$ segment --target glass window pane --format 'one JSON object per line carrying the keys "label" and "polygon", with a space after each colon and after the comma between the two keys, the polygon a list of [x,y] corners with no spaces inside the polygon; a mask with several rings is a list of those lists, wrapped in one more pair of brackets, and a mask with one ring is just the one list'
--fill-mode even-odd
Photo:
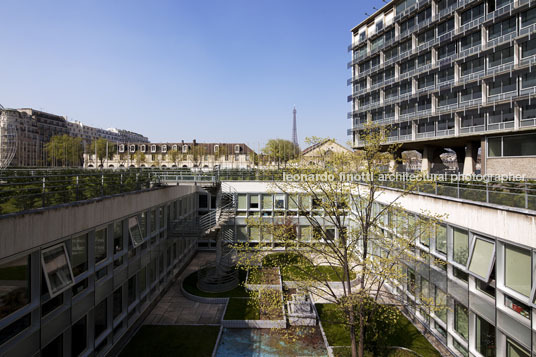
{"label": "glass window pane", "polygon": [[107,301],[106,299],[101,302],[95,307],[94,313],[95,325],[94,323],[95,339],[96,339],[106,330],[107,326]]}
{"label": "glass window pane", "polygon": [[71,246],[72,268],[74,276],[77,276],[82,273],[86,271],[88,267],[88,233],[80,236],[72,238],[71,242]]}
{"label": "glass window pane", "polygon": [[135,248],[136,247],[142,243],[143,239],[140,228],[138,223],[138,219],[135,215],[134,217],[129,218],[129,231],[131,239],[132,244]]}
{"label": "glass window pane", "polygon": [[293,209],[298,209],[299,203],[299,196],[297,195],[290,195],[288,204],[289,208],[290,209],[295,210]]}
{"label": "glass window pane", "polygon": [[240,242],[246,242],[248,239],[247,230],[247,226],[238,226],[237,235],[237,240]]}
{"label": "glass window pane", "polygon": [[260,228],[258,227],[251,227],[249,228],[250,232],[250,240],[257,241],[259,241],[260,237]]}
{"label": "glass window pane", "polygon": [[531,259],[529,251],[515,246],[505,246],[504,284],[509,288],[526,296],[530,296],[531,286]]}
{"label": "glass window pane", "polygon": [[468,309],[462,304],[456,301],[455,303],[454,320],[454,328],[460,335],[466,339],[468,338]]}
{"label": "glass window pane", "polygon": [[507,357],[528,357],[530,356],[528,351],[527,351],[516,343],[509,339],[507,339],[506,354]]}
{"label": "glass window pane", "polygon": [[122,287],[119,287],[118,289],[114,291],[113,296],[113,319],[115,319],[122,313],[123,309],[122,299],[123,297],[122,291]]}
{"label": "glass window pane", "polygon": [[502,155],[501,152],[501,145],[502,139],[503,138],[500,137],[496,138],[492,138],[488,139],[488,156],[491,157],[499,157]]}
{"label": "glass window pane", "polygon": [[507,136],[503,137],[503,156],[529,156],[536,155],[536,135],[525,135]]}
{"label": "glass window pane", "polygon": [[445,225],[438,224],[440,225],[436,225],[436,250],[444,254],[448,253],[447,252],[447,229]]}
{"label": "glass window pane", "polygon": [[123,221],[119,221],[114,223],[114,255],[122,250],[123,250]]}
{"label": "glass window pane", "polygon": [[435,287],[435,315],[441,320],[446,323],[447,321],[447,313],[448,309],[446,305],[447,304],[447,300],[446,295],[442,290],[437,287]]}
{"label": "glass window pane", "polygon": [[272,200],[272,195],[262,195],[262,199],[263,209],[272,209],[273,205]]}
{"label": "glass window pane", "polygon": [[73,277],[64,245],[60,244],[51,248],[47,249],[42,252],[42,266],[45,274],[48,287],[51,297],[55,296],[73,284]]}
{"label": "glass window pane", "polygon": [[30,297],[30,292],[29,288],[30,284],[29,261],[29,255],[0,265],[0,319],[14,312],[29,303]]}
{"label": "glass window pane", "polygon": [[478,316],[476,316],[476,350],[481,354],[486,357],[491,356],[495,356],[495,327],[491,324],[485,320]]}
{"label": "glass window pane", "polygon": [[95,263],[97,263],[105,259],[107,255],[107,229],[105,228],[95,232]]}
{"label": "glass window pane", "polygon": [[494,243],[480,238],[476,238],[475,240],[473,252],[469,266],[469,271],[487,280],[488,280],[489,271],[490,271],[493,258],[494,248],[495,244]]}
{"label": "glass window pane", "polygon": [[250,198],[250,208],[253,209],[258,209],[259,207],[259,199],[258,195],[251,195]]}
{"label": "glass window pane", "polygon": [[72,325],[72,336],[71,351],[72,351],[71,355],[75,357],[79,356],[82,352],[86,350],[87,346],[87,316],[85,316]]}
{"label": "glass window pane", "polygon": [[245,210],[247,207],[247,195],[245,194],[242,194],[238,195],[238,209],[241,210]]}
{"label": "glass window pane", "polygon": [[458,263],[464,266],[466,265],[468,257],[468,232],[460,229],[454,228],[453,231],[453,260]]}

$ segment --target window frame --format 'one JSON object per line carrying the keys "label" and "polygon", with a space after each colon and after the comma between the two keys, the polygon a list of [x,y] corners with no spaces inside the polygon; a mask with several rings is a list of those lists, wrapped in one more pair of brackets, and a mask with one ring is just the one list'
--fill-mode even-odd
{"label": "window frame", "polygon": [[[141,231],[140,225],[139,224],[139,220],[137,215],[133,216],[128,218],[128,226],[129,236],[133,247],[136,248],[142,244],[144,240],[144,237]],[[131,226],[131,220],[134,219],[136,220],[136,225],[137,225],[141,240],[138,243],[133,236],[131,229],[134,226]]]}
{"label": "window frame", "polygon": [[[41,250],[40,254],[41,266],[49,294],[51,299],[55,297],[67,290],[73,286],[75,281],[74,276],[71,265],[70,259],[65,242],[57,244]],[[51,286],[49,275],[49,273],[46,268],[44,256],[47,253],[56,249],[61,246],[63,248],[63,252],[69,272],[71,280],[70,284],[64,286],[56,291],[53,292]]]}
{"label": "window frame", "polygon": [[[470,253],[467,264],[467,270],[466,272],[475,277],[486,282],[488,282],[495,263],[496,257],[497,247],[495,241],[481,236],[474,234],[473,235],[470,246]],[[471,270],[471,263],[474,256],[477,240],[481,240],[485,242],[493,244],[493,248],[491,257],[486,275],[487,276],[481,276]]]}

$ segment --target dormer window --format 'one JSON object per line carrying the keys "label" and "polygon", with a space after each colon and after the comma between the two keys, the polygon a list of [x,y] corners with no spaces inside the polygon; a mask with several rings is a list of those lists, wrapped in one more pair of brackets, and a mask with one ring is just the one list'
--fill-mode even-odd
{"label": "dormer window", "polygon": [[162,153],[166,153],[167,151],[167,145],[162,145],[161,147],[161,151]]}
{"label": "dormer window", "polygon": [[219,145],[214,145],[214,153],[219,153]]}
{"label": "dormer window", "polygon": [[125,146],[124,144],[120,144],[118,147],[118,151],[121,153],[123,153],[125,150]]}
{"label": "dormer window", "polygon": [[136,151],[136,146],[134,145],[130,145],[129,150],[132,154],[133,153]]}
{"label": "dormer window", "polygon": [[178,150],[178,146],[177,145],[173,145],[172,148],[172,150],[177,151]]}
{"label": "dormer window", "polygon": [[146,153],[146,145],[140,145],[140,151],[144,153],[145,151]]}
{"label": "dormer window", "polygon": [[240,145],[235,145],[234,150],[236,154],[240,153],[241,149]]}
{"label": "dormer window", "polygon": [[183,145],[182,147],[182,151],[183,153],[187,153],[188,151],[188,145]]}
{"label": "dormer window", "polygon": [[157,149],[156,145],[151,145],[151,153],[156,153],[156,149]]}

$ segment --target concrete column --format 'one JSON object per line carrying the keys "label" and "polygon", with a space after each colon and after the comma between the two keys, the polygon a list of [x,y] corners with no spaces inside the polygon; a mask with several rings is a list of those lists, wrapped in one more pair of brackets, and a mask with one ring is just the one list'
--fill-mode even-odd
{"label": "concrete column", "polygon": [[432,114],[435,114],[437,110],[437,94],[435,93],[434,92],[431,96],[431,108]]}
{"label": "concrete column", "polygon": [[515,101],[513,109],[514,113],[514,130],[518,130],[520,128],[521,112],[521,108],[520,108],[518,103],[516,102]]}
{"label": "concrete column", "polygon": [[518,65],[520,61],[520,48],[517,42],[514,42],[514,65]]}
{"label": "concrete column", "polygon": [[389,163],[389,171],[392,173],[398,172],[397,171],[401,162],[401,151],[399,150],[397,150],[393,155]]}
{"label": "concrete column", "polygon": [[455,83],[459,81],[460,75],[460,66],[456,63],[454,63],[454,79]]}
{"label": "concrete column", "polygon": [[397,123],[399,119],[399,115],[400,109],[399,104],[395,104],[395,120]]}
{"label": "concrete column", "polygon": [[431,171],[433,148],[429,146],[425,146],[422,152],[421,171],[424,173],[430,173]]}
{"label": "concrete column", "polygon": [[395,80],[396,82],[399,78],[400,72],[400,68],[398,63],[395,63],[394,69],[395,71]]}
{"label": "concrete column", "polygon": [[452,149],[456,152],[456,159],[458,167],[460,173],[463,173],[464,171],[465,151],[465,147],[457,147]]}
{"label": "concrete column", "polygon": [[463,172],[464,175],[470,175],[475,173],[476,163],[477,162],[478,146],[477,144],[472,142],[468,142],[465,148],[465,152]]}
{"label": "concrete column", "polygon": [[461,123],[461,119],[459,115],[460,114],[455,113],[454,116],[454,124],[455,136],[459,136],[460,134]]}
{"label": "concrete column", "polygon": [[486,138],[483,136],[482,135],[480,144],[481,150],[481,159],[480,163],[481,165],[480,172],[482,175],[486,174],[486,163],[487,153]]}
{"label": "concrete column", "polygon": [[415,141],[416,139],[417,132],[418,130],[418,126],[416,121],[412,121],[411,123],[412,133],[412,140]]}
{"label": "concrete column", "polygon": [[488,92],[487,85],[485,81],[482,81],[482,103],[483,105],[487,103],[487,96]]}
{"label": "concrete column", "polygon": [[382,88],[380,91],[380,105],[383,105],[384,101],[384,91]]}
{"label": "concrete column", "polygon": [[482,49],[485,49],[487,44],[487,31],[486,26],[481,26],[481,43]]}

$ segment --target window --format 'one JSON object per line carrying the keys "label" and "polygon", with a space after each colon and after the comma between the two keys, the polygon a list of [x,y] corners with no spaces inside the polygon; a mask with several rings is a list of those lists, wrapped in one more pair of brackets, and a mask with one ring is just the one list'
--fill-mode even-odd
{"label": "window", "polygon": [[454,69],[455,68],[451,67],[450,68],[439,71],[438,76],[438,82],[441,83],[454,80]]}
{"label": "window", "polygon": [[72,270],[75,277],[86,271],[88,267],[88,234],[84,234],[79,236],[78,236],[71,239],[71,244]]}
{"label": "window", "polygon": [[252,209],[259,209],[259,196],[257,195],[251,195],[250,198],[250,204],[249,208]]}
{"label": "window", "polygon": [[262,197],[262,208],[265,209],[271,209],[273,208],[272,195],[268,194],[263,194]]}
{"label": "window", "polygon": [[483,126],[485,123],[484,113],[474,112],[467,112],[462,116],[461,121],[461,125],[463,128],[475,126]]}
{"label": "window", "polygon": [[470,272],[483,279],[486,281],[488,280],[494,262],[495,244],[494,242],[483,239],[479,237],[475,236],[474,240],[473,245],[472,253],[468,268]]}
{"label": "window", "polygon": [[386,51],[385,50],[384,57],[385,61],[388,61],[393,58],[397,56],[398,54],[398,47],[394,47],[390,49]]}
{"label": "window", "polygon": [[413,59],[409,60],[408,60],[400,64],[400,74],[402,74],[406,73],[415,69],[415,60]]}
{"label": "window", "polygon": [[465,339],[468,339],[468,311],[467,307],[455,300],[454,317],[454,328],[458,333],[461,336]]}
{"label": "window", "polygon": [[445,92],[440,94],[439,97],[439,107],[452,105],[457,104],[458,98],[458,93],[453,91],[448,91],[450,92]]}
{"label": "window", "polygon": [[118,221],[114,223],[114,254],[116,254],[121,251],[123,250],[123,221]]}
{"label": "window", "polygon": [[30,302],[30,285],[29,256],[24,256],[24,257],[1,264],[0,265],[0,319],[16,311]]}
{"label": "window", "polygon": [[[438,130],[440,131],[454,129],[454,118],[450,115],[442,115],[438,121]],[[445,249],[446,251],[446,246]]]}
{"label": "window", "polygon": [[234,149],[235,154],[239,154],[241,152],[241,148],[240,145],[236,145],[235,144]]}
{"label": "window", "polygon": [[515,31],[516,31],[516,17],[512,17],[510,18],[495,24],[489,27],[488,32],[488,39],[491,40]]}
{"label": "window", "polygon": [[506,343],[506,357],[529,357],[530,355],[528,351],[513,341],[511,339],[507,338]]}
{"label": "window", "polygon": [[87,316],[85,316],[79,320],[72,325],[71,330],[72,337],[71,348],[71,355],[74,357],[78,356],[87,349]]}
{"label": "window", "polygon": [[436,286],[435,289],[435,315],[442,321],[446,323],[447,321],[447,313],[448,309],[446,305],[447,303],[447,297],[445,293],[440,289]]}
{"label": "window", "polygon": [[414,28],[415,24],[415,17],[410,17],[409,19],[405,21],[400,24],[400,32],[401,34],[405,32],[410,31]]}
{"label": "window", "polygon": [[128,221],[129,227],[129,231],[132,244],[134,248],[135,248],[141,244],[143,240],[143,237],[138,223],[138,219],[135,215],[134,217],[130,217]]}
{"label": "window", "polygon": [[514,54],[513,47],[509,47],[504,49],[503,49],[490,54],[489,59],[489,66],[490,68],[505,64],[512,63],[514,60]]}
{"label": "window", "polygon": [[431,29],[429,30],[424,32],[418,35],[417,41],[419,46],[425,43],[434,39],[435,37],[435,29]]}
{"label": "window", "polygon": [[[132,305],[136,300],[136,275],[135,275],[130,278],[129,277],[128,284],[127,288],[128,290],[128,306]],[[163,262],[163,253],[160,258],[160,263],[162,266]],[[160,273],[162,273],[163,269],[161,266]]]}
{"label": "window", "polygon": [[401,13],[412,6],[416,3],[416,0],[407,0],[400,2],[396,7],[396,14],[400,14]]}
{"label": "window", "polygon": [[405,81],[400,84],[400,95],[406,94],[407,93],[411,93],[412,91],[412,86],[410,81]]}
{"label": "window", "polygon": [[189,149],[189,146],[187,145],[183,145],[182,147],[182,151],[183,153],[187,153]]}
{"label": "window", "polygon": [[532,104],[525,103],[521,105],[521,116],[522,120],[524,120],[536,118],[536,107]]}
{"label": "window", "polygon": [[331,241],[335,239],[335,228],[326,228],[325,231],[325,239]]}
{"label": "window", "polygon": [[512,108],[508,105],[505,107],[499,107],[494,108],[494,110],[489,113],[488,119],[488,123],[491,124],[507,122],[510,122],[514,120],[514,113],[513,108]]}
{"label": "window", "polygon": [[452,42],[447,44],[440,47],[439,46],[438,53],[438,59],[440,60],[450,56],[456,54],[456,44],[457,46],[456,42]]}
{"label": "window", "polygon": [[238,197],[238,209],[241,210],[246,210],[247,208],[247,195],[245,194],[239,194]]}
{"label": "window", "polygon": [[536,135],[527,134],[525,135],[507,136],[503,137],[503,156],[531,156],[536,155]]}
{"label": "window", "polygon": [[523,89],[536,86],[536,71],[531,71],[533,72],[530,72],[523,74],[521,82],[522,83],[522,87]]}
{"label": "window", "polygon": [[526,11],[522,13],[521,14],[521,27],[525,27],[533,24],[536,23],[536,8],[532,8],[532,9]]}
{"label": "window", "polygon": [[431,7],[429,7],[424,10],[418,13],[417,16],[417,21],[420,25],[421,24],[425,22],[431,18],[432,10],[431,12]]}
{"label": "window", "polygon": [[480,86],[472,86],[474,87],[469,87],[462,90],[461,95],[461,102],[472,101],[470,100],[479,99],[482,97],[482,90]]}
{"label": "window", "polygon": [[53,340],[49,344],[42,348],[40,356],[43,357],[50,357],[63,356],[63,334],[61,334]]}
{"label": "window", "polygon": [[107,230],[108,229],[104,228],[95,232],[95,263],[97,263],[105,259],[106,259],[107,253]]}
{"label": "window", "polygon": [[408,268],[407,271],[407,283],[406,281],[407,286],[406,287],[408,292],[414,296],[415,296],[415,292],[416,278],[415,273],[412,269]]}
{"label": "window", "polygon": [[402,54],[405,52],[410,51],[412,48],[412,42],[409,40],[406,41],[400,44],[400,49],[399,53]]}
{"label": "window", "polygon": [[462,63],[461,66],[461,76],[465,76],[467,75],[484,71],[484,58],[477,58],[477,59],[467,62]]}
{"label": "window", "polygon": [[275,208],[278,209],[285,209],[285,195],[283,194],[277,194],[279,195],[275,195]]}
{"label": "window", "polygon": [[[426,76],[424,76],[418,79],[418,89],[421,89],[429,87],[434,86],[435,82],[435,76],[434,74],[430,74]],[[428,100],[431,102],[430,98],[425,98]],[[423,99],[419,99],[420,101]],[[430,108],[425,108],[428,109]]]}
{"label": "window", "polygon": [[453,275],[458,279],[465,282],[466,284],[468,281],[468,274],[460,269],[453,267]]}
{"label": "window", "polygon": [[260,228],[258,227],[250,227],[249,229],[250,233],[249,235],[251,241],[260,241]]}
{"label": "window", "polygon": [[113,293],[113,319],[115,320],[123,311],[123,307],[122,300],[123,298],[122,287],[117,288]]}
{"label": "window", "polygon": [[452,339],[454,348],[462,355],[462,356],[467,357],[469,356],[468,352],[466,347],[465,347],[455,339]]}
{"label": "window", "polygon": [[482,1],[482,3],[470,9],[463,12],[462,11],[461,18],[461,24],[462,26],[470,22],[471,21],[476,19],[484,15],[484,4]]}
{"label": "window", "polygon": [[60,244],[44,250],[43,249],[41,256],[42,266],[49,292],[52,298],[62,292],[73,284],[74,279],[66,249],[64,244]]}
{"label": "window", "polygon": [[506,245],[504,248],[504,257],[505,261],[504,266],[504,285],[509,288],[528,297],[531,291],[531,259],[529,251],[512,245]]}
{"label": "window", "polygon": [[463,51],[481,44],[481,35],[480,31],[478,31],[466,36],[461,39],[461,46],[460,50]]}
{"label": "window", "polygon": [[452,18],[442,23],[437,26],[438,33],[437,35],[438,37],[441,36],[454,29],[454,18]]}
{"label": "window", "polygon": [[477,290],[478,290],[493,298],[495,298],[495,288],[491,285],[479,279],[476,279],[476,286]]}
{"label": "window", "polygon": [[431,52],[428,52],[428,53],[418,56],[417,60],[419,68],[421,66],[427,65],[431,63]]}
{"label": "window", "polygon": [[468,235],[467,231],[455,228],[453,230],[453,258],[452,256],[453,261],[463,266],[465,266],[467,262],[468,256]]}
{"label": "window", "polygon": [[107,328],[107,300],[105,299],[99,303],[95,308],[94,313],[94,331],[95,339],[97,339]]}
{"label": "window", "polygon": [[438,7],[439,11],[445,10],[446,9],[456,4],[457,2],[457,0],[440,0],[438,3]]}
{"label": "window", "polygon": [[530,308],[525,304],[509,296],[505,295],[505,300],[504,302],[505,306],[527,319],[530,319]]}

